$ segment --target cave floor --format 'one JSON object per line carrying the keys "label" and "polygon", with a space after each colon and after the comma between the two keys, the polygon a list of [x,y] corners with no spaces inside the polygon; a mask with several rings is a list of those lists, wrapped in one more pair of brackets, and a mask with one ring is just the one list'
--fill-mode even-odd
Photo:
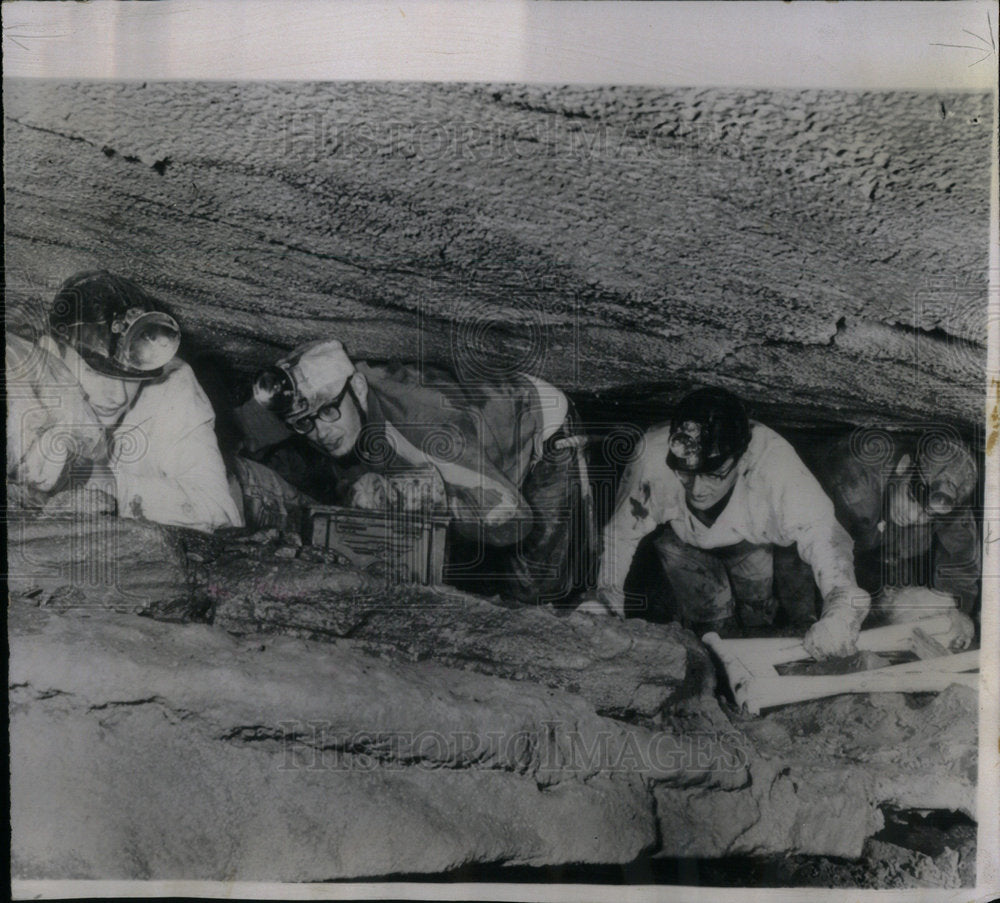
{"label": "cave floor", "polygon": [[[199,538],[138,522],[110,520],[111,534],[68,519],[11,518],[12,554],[11,680],[19,695],[12,717],[16,860],[26,878],[52,876],[45,863],[50,855],[70,874],[87,858],[133,875],[114,848],[114,838],[141,850],[139,875],[167,874],[188,856],[201,877],[212,877],[221,852],[190,852],[178,829],[201,800],[248,823],[224,845],[236,875],[273,877],[274,862],[292,870],[283,880],[329,880],[423,875],[420,880],[784,886],[955,887],[974,883],[977,722],[975,692],[956,685],[939,694],[847,695],[779,708],[752,719],[717,701],[704,647],[679,626],[632,619],[615,623],[537,608],[510,608],[476,596],[426,588],[394,587],[315,556],[289,557],[279,542],[251,543]],[[638,747],[665,736],[709,739],[707,764],[655,773],[624,767],[606,754],[584,772],[549,752],[576,736]],[[348,771],[304,774],[304,787],[291,791],[274,768],[275,757],[309,750],[309,736],[288,729],[288,721],[308,725],[320,719],[361,733],[375,746],[347,748]],[[136,743],[168,774],[191,770],[173,757],[180,745],[202,763],[191,801],[181,812],[167,786],[164,823],[152,827],[132,799],[151,779],[132,758]],[[498,726],[531,736],[527,754],[424,749],[399,728],[408,724],[482,739]],[[251,833],[259,801],[242,786],[247,781],[283,804],[294,826],[263,827],[281,848],[263,855]],[[62,586],[71,557],[115,555],[116,586]],[[60,774],[74,793],[106,794],[105,766],[132,771],[115,799],[66,814]],[[62,815],[70,857],[56,853],[33,808],[47,798]],[[339,817],[328,825],[312,810],[325,793],[362,813],[363,826]],[[387,833],[381,848],[332,862],[323,844],[353,849],[374,825]],[[374,750],[381,756],[374,774],[387,786],[372,798],[353,782],[374,778],[356,764]],[[282,846],[304,832],[314,831],[307,869]],[[390,843],[397,822],[427,836],[424,847]],[[94,816],[115,825],[98,849],[85,853]],[[59,737],[66,730],[87,742],[68,749],[27,738]],[[501,787],[503,803],[480,813],[473,801]],[[594,847],[587,818],[611,834]],[[95,741],[109,758],[98,767],[86,745]],[[141,580],[141,594],[114,595],[132,579]],[[452,800],[454,824],[436,812],[444,800]],[[134,837],[153,830],[146,847]]]}

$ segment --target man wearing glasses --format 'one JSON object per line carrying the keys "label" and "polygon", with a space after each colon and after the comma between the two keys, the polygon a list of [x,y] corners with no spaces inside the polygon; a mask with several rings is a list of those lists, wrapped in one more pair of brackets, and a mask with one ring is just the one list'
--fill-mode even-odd
{"label": "man wearing glasses", "polygon": [[871,599],[855,582],[851,538],[835,518],[834,506],[788,442],[762,424],[749,421],[740,401],[726,390],[710,388],[692,392],[678,403],[667,425],[647,431],[640,453],[624,473],[615,512],[603,533],[603,552],[596,596],[580,606],[586,611],[624,614],[624,582],[640,540],[661,527],[653,542],[675,602],[677,620],[700,634],[712,630],[734,636],[742,628],[770,625],[778,608],[774,593],[774,554],[792,547],[809,566],[823,599],[822,617],[810,627],[804,639],[807,650],[817,658],[851,654]]}
{"label": "man wearing glasses", "polygon": [[979,471],[970,453],[958,440],[932,431],[914,443],[894,439],[882,431],[860,431],[833,444],[813,470],[833,501],[837,516],[854,540],[856,572],[859,584],[873,594],[889,587],[926,587],[951,596],[962,613],[973,616],[977,606],[980,584],[980,540],[971,505]]}
{"label": "man wearing glasses", "polygon": [[486,594],[498,593],[520,602],[560,602],[575,588],[596,539],[586,466],[569,404],[563,393],[536,377],[519,374],[475,384],[460,380],[443,368],[405,364],[375,365],[352,361],[338,341],[312,342],[256,376],[254,400],[335,461],[340,477],[419,471],[430,473],[443,492],[452,520],[450,582]]}

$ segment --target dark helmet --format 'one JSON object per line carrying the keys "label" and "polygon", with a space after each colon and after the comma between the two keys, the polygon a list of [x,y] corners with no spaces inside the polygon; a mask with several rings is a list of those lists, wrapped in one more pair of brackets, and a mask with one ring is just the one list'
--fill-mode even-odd
{"label": "dark helmet", "polygon": [[144,380],[160,377],[164,365],[176,355],[180,342],[180,331],[175,319],[157,309],[155,300],[132,281],[105,271],[88,271],[76,274],[64,282],[55,296],[49,318],[50,330],[54,337],[74,348],[91,368],[103,374],[123,379]]}
{"label": "dark helmet", "polygon": [[666,463],[674,470],[689,474],[709,473],[717,470],[730,458],[740,458],[750,443],[750,424],[743,406],[738,398],[726,390],[717,388],[705,388],[690,393],[677,404],[670,418],[670,445]]}

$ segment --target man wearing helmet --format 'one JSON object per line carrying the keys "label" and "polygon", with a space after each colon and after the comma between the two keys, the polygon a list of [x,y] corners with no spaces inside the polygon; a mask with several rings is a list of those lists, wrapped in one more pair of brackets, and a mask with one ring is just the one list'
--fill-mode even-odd
{"label": "man wearing helmet", "polygon": [[176,357],[181,332],[172,317],[156,309],[153,299],[133,282],[102,270],[76,273],[59,288],[48,317],[49,333],[33,341],[9,332],[7,338],[7,489],[16,502],[33,508],[81,498],[80,489],[107,499],[107,507],[124,517],[135,517],[208,531],[225,526],[243,526],[238,507],[230,492],[213,427],[215,414],[189,366]]}
{"label": "man wearing helmet", "polygon": [[255,401],[330,457],[334,472],[368,475],[420,471],[430,475],[453,518],[450,581],[481,592],[496,593],[523,602],[560,601],[572,590],[577,574],[596,539],[585,461],[573,434],[573,418],[565,395],[540,379],[520,374],[480,384],[460,380],[444,368],[399,364],[380,366],[350,360],[339,341],[312,342],[258,375],[255,384]]}
{"label": "man wearing helmet", "polygon": [[773,569],[775,548],[793,546],[810,568],[823,598],[822,618],[809,628],[803,643],[816,658],[852,653],[871,599],[855,582],[850,537],[835,518],[832,504],[790,445],[765,425],[749,421],[739,400],[726,390],[709,388],[692,392],[678,403],[668,424],[646,432],[639,457],[625,471],[614,514],[603,533],[603,551],[596,598],[584,602],[584,610],[624,613],[624,582],[639,541],[661,526],[654,545],[677,606],[678,619],[693,630],[731,632],[739,626],[766,626],[775,616]]}
{"label": "man wearing helmet", "polygon": [[856,572],[859,584],[873,594],[887,587],[927,587],[951,596],[963,614],[972,615],[977,607],[980,582],[980,543],[971,505],[979,471],[970,453],[957,438],[930,432],[915,443],[892,438],[885,433],[859,430],[825,450],[813,469],[822,486],[830,494],[837,516],[854,540]]}

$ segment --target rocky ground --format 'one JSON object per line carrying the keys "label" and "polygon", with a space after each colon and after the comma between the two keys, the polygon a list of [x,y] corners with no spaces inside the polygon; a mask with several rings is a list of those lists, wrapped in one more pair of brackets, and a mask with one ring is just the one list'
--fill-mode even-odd
{"label": "rocky ground", "polygon": [[[720,707],[707,654],[693,636],[673,625],[609,621],[545,609],[513,608],[453,591],[386,586],[373,575],[239,541],[210,540],[140,522],[107,518],[101,523],[26,515],[12,516],[10,641],[13,869],[19,878],[200,878],[220,880],[310,880],[443,874],[518,881],[556,867],[583,880],[744,883],[749,868],[767,883],[955,886],[969,877],[975,845],[971,828],[906,845],[918,831],[893,831],[893,812],[959,810],[975,818],[976,694],[957,685],[937,696],[842,697],[789,707],[752,720]],[[80,569],[98,553],[106,568],[96,579],[80,580]],[[144,563],[154,552],[162,557],[155,576]]]}

